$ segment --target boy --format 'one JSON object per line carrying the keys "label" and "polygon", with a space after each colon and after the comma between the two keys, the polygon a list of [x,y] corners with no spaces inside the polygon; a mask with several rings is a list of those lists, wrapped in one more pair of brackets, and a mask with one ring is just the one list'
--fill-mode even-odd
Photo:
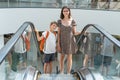
{"label": "boy", "polygon": [[[113,43],[108,39],[104,36],[103,37],[103,42],[102,51],[101,55],[103,56],[103,61],[102,70],[102,74],[108,77],[108,73],[110,73],[109,70],[112,60],[112,58],[116,52],[115,46],[114,43]],[[105,72],[105,73],[104,74],[104,72]]]}
{"label": "boy", "polygon": [[[57,27],[57,22],[54,21],[50,23],[50,30],[49,31],[45,31],[43,32],[41,38],[39,35],[38,31],[36,31],[37,33],[37,37],[38,41],[43,40],[41,39],[46,38],[45,40],[45,45],[43,50],[44,54],[44,73],[51,73],[52,71],[52,60],[53,62],[55,58],[56,46],[56,38],[55,31]],[[48,33],[49,33],[48,37],[46,39],[47,32]]]}

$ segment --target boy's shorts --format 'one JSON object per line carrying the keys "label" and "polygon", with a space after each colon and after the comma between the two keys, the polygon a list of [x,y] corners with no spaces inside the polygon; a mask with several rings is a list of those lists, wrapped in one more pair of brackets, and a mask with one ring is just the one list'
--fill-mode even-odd
{"label": "boy's shorts", "polygon": [[108,56],[104,56],[104,58],[103,65],[106,66],[106,67],[111,65],[112,57]]}
{"label": "boy's shorts", "polygon": [[25,62],[26,55],[26,51],[25,53],[19,53],[19,59],[20,63]]}
{"label": "boy's shorts", "polygon": [[47,63],[55,60],[55,53],[52,53],[48,54],[44,54],[44,63]]}

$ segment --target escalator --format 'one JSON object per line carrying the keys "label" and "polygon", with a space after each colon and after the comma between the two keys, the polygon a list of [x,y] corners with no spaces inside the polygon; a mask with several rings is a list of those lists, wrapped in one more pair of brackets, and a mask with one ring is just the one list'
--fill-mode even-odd
{"label": "escalator", "polygon": [[[54,62],[53,63],[53,70],[52,74],[44,74],[43,69],[43,64],[42,60],[43,58],[43,54],[40,53],[39,48],[39,47],[36,36],[35,31],[34,25],[30,22],[25,22],[16,32],[5,45],[0,51],[0,66],[1,72],[4,74],[0,75],[0,76],[2,79],[3,80],[63,80],[61,79],[66,80],[119,80],[120,78],[120,71],[119,73],[120,67],[120,42],[107,32],[101,27],[97,25],[93,24],[89,24],[84,27],[79,36],[76,36],[78,46],[78,50],[76,54],[73,55],[73,64],[71,72],[71,74],[66,74],[67,67],[66,69],[66,66],[64,70],[65,70],[64,74],[59,74],[59,54],[56,55],[56,58]],[[107,38],[111,44],[112,43],[113,43],[116,50],[116,52],[111,55],[111,62],[109,65],[109,70],[107,74],[106,71],[107,69],[104,69],[104,67],[106,68],[105,63],[104,65],[105,59],[103,53],[104,38]],[[27,50],[26,47],[25,41],[23,35],[26,35],[30,42],[30,49]],[[21,47],[25,49],[23,53],[21,53],[19,52],[16,56],[15,52],[18,52]],[[21,45],[17,45],[18,42],[21,37],[23,41],[22,46]],[[86,42],[86,37],[88,37],[88,42]],[[89,53],[88,58],[86,58],[87,53]],[[67,62],[65,58],[65,67]],[[15,51],[16,47],[18,50]],[[86,59],[86,64],[85,62]]]}
{"label": "escalator", "polygon": [[[2,75],[0,75],[1,79],[4,80],[36,80],[39,73],[40,73],[37,69],[38,61],[37,63],[37,58],[38,54],[40,57],[40,52],[39,52],[37,40],[35,36],[35,32],[32,30],[34,30],[34,26],[33,24],[29,22],[25,22],[16,32],[14,35],[12,35],[8,42],[7,42],[3,48],[1,48],[0,53],[0,64],[1,64],[0,66]],[[27,41],[28,39],[30,46],[28,49],[25,43],[25,41]]]}

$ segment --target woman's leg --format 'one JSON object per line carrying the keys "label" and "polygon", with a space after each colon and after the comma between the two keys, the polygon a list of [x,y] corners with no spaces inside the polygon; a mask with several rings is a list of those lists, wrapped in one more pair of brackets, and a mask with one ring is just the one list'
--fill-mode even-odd
{"label": "woman's leg", "polygon": [[61,54],[60,57],[60,63],[59,61],[60,69],[60,73],[64,73],[64,59],[65,55],[63,54]]}
{"label": "woman's leg", "polygon": [[72,66],[72,54],[68,54],[67,57],[67,73],[70,74]]}
{"label": "woman's leg", "polygon": [[88,63],[88,60],[89,58],[87,54],[85,54],[85,57],[83,63],[83,67],[87,67]]}

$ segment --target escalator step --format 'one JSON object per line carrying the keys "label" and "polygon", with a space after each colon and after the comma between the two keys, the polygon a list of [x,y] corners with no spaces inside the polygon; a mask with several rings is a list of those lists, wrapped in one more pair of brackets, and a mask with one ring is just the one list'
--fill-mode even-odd
{"label": "escalator step", "polygon": [[76,79],[72,76],[74,75],[68,74],[41,74],[41,75],[38,80],[74,80]]}

